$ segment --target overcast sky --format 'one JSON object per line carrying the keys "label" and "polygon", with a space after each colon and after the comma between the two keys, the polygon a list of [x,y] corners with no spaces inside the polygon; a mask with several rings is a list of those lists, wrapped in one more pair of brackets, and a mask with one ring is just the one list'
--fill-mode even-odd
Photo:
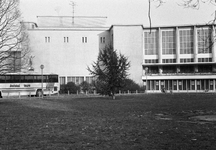
{"label": "overcast sky", "polygon": [[[72,0],[76,3],[75,10],[75,16],[107,16],[107,25],[118,24],[142,24],[145,26],[149,26],[148,13],[148,0]],[[184,0],[164,0],[167,2],[158,8],[156,3],[153,3],[151,7],[152,26],[175,25],[196,24],[204,24],[213,19],[215,14],[216,6],[208,3],[202,4],[198,10],[196,9],[184,8],[178,5]],[[30,21],[37,22],[37,16],[72,16],[72,7],[70,4],[70,0],[20,0],[20,7],[24,21]]]}

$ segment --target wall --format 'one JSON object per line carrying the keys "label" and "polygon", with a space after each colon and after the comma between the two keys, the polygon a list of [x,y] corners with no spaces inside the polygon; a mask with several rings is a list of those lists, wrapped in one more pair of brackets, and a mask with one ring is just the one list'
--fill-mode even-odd
{"label": "wall", "polygon": [[113,27],[112,25],[113,39],[113,43],[114,49],[118,50],[120,52],[127,57],[130,62],[131,66],[129,70],[129,78],[134,80],[137,83],[141,85],[142,85],[142,70],[143,50],[143,27],[140,25],[133,25],[129,26],[125,25],[114,25]]}
{"label": "wall", "polygon": [[[99,37],[102,32],[104,37],[109,32],[106,32],[107,28],[101,28],[97,29],[95,28],[91,28],[85,29],[87,28],[75,29],[71,28],[69,29],[37,29],[29,30],[30,45],[32,52],[32,56],[35,56],[33,60],[33,66],[36,72],[40,72],[40,66],[42,63],[45,67],[43,72],[52,73],[56,73],[62,76],[87,76],[90,74],[87,70],[87,66],[91,66],[92,62],[97,60],[99,48],[103,47],[99,44],[100,37]],[[87,43],[82,43],[82,37],[87,37]],[[45,37],[50,37],[50,42],[45,42]],[[68,37],[69,39],[68,43],[64,41],[64,37]]]}

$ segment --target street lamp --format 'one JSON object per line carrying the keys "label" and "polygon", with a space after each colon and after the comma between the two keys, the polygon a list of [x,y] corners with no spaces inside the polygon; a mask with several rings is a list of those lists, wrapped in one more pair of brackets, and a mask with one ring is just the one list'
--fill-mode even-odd
{"label": "street lamp", "polygon": [[147,75],[148,67],[145,67],[145,71],[146,79],[146,94],[147,92],[148,87],[147,80]]}
{"label": "street lamp", "polygon": [[42,65],[44,64],[40,65],[41,73],[41,83],[42,95],[42,99],[43,97],[43,73],[44,65]]}

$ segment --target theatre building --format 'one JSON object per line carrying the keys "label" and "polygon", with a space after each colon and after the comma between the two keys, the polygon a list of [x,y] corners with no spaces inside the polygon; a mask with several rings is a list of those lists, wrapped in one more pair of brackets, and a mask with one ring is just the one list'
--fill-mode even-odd
{"label": "theatre building", "polygon": [[150,92],[160,92],[162,89],[171,90],[174,92],[200,92],[207,91],[212,92],[216,90],[216,60],[215,25],[192,25],[190,26],[170,26],[162,27],[144,28],[144,38],[143,61],[143,74],[142,79],[149,93]]}
{"label": "theatre building", "polygon": [[44,64],[44,72],[59,74],[60,78],[60,84],[65,84],[69,82],[73,82],[79,84],[85,81],[91,83],[93,78],[89,73],[87,69],[97,58],[99,51],[107,45],[112,45],[114,49],[126,56],[130,62],[131,66],[128,72],[129,78],[134,80],[138,84],[146,86],[147,92],[161,92],[162,89],[175,92],[191,92],[216,91],[216,54],[215,29],[215,25],[185,25],[177,26],[143,27],[143,25],[116,25],[106,26],[106,17],[74,17],[60,16],[56,17],[48,16],[39,16],[37,23],[28,23],[28,30],[30,41],[31,55],[33,67],[36,72],[40,72],[40,65]]}
{"label": "theatre building", "polygon": [[37,23],[26,23],[28,30],[28,34],[29,34],[32,64],[34,71],[40,73],[40,64],[44,65],[43,71],[47,73],[54,73],[59,75],[60,79],[60,84],[65,84],[69,82],[73,82],[78,85],[84,81],[91,83],[93,78],[87,69],[88,65],[91,69],[93,62],[97,61],[97,57],[99,53],[106,45],[112,45],[114,49],[126,56],[131,63],[131,66],[129,70],[129,78],[133,79],[137,84],[143,85],[142,76],[143,40],[143,25],[118,25],[106,26],[106,17],[75,17],[73,18],[69,16],[39,16],[37,19]]}

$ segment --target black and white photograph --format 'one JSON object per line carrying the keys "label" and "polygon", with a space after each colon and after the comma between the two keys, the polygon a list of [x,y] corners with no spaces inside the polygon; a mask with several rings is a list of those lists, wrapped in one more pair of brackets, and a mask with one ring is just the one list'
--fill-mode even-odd
{"label": "black and white photograph", "polygon": [[211,0],[0,0],[0,150],[216,150],[216,145],[216,11],[216,0]]}

